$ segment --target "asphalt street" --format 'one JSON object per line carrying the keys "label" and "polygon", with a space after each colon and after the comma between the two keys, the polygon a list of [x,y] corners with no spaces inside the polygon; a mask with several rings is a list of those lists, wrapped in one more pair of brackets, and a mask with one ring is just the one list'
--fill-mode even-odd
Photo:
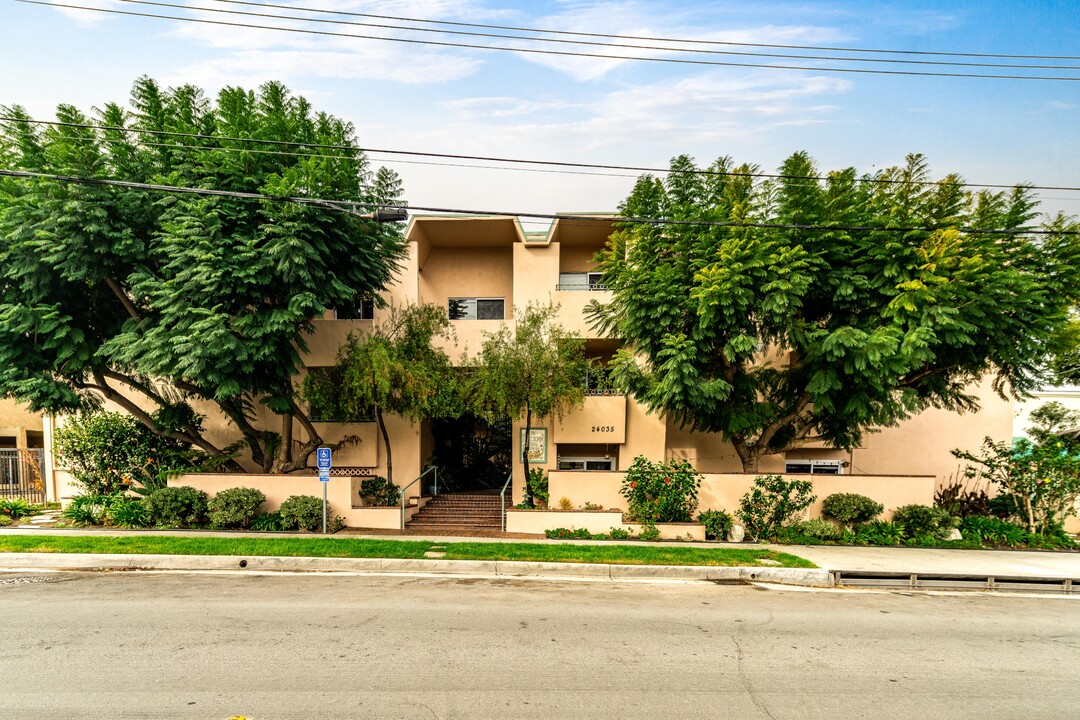
{"label": "asphalt street", "polygon": [[1073,718],[1080,710],[1080,600],[1063,596],[1025,597],[971,593],[948,595],[870,591],[817,591],[694,582],[643,583],[387,576],[114,572],[0,573],[0,718],[254,718],[740,718]]}

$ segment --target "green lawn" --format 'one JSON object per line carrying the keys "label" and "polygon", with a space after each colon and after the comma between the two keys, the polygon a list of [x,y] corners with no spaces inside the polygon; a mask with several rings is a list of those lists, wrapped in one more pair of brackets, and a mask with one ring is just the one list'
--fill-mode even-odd
{"label": "green lawn", "polygon": [[762,559],[774,560],[784,567],[814,568],[813,563],[792,555],[763,549],[700,548],[658,545],[578,545],[554,543],[482,543],[456,542],[439,545],[426,541],[327,538],[290,538],[129,536],[119,537],[19,535],[2,535],[0,539],[0,552],[84,553],[329,557],[420,559],[435,546],[447,559],[599,563],[641,565],[757,566]]}

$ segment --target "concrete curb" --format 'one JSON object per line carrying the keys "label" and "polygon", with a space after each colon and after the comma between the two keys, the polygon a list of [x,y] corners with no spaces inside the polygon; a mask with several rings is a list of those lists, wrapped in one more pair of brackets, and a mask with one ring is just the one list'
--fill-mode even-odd
{"label": "concrete curb", "polygon": [[308,557],[195,555],[106,554],[55,553],[3,553],[0,557],[0,568],[10,570],[26,569],[47,570],[201,570],[308,572],[410,573],[453,576],[500,577],[590,578],[603,580],[652,579],[755,581],[801,586],[832,587],[835,583],[831,571],[820,569],[749,567],[666,566],[539,562],[443,560],[439,559],[326,558]]}

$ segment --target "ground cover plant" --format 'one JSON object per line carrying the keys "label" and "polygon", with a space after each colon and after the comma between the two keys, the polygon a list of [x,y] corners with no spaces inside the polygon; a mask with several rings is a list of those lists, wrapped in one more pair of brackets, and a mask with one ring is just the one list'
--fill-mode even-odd
{"label": "ground cover plant", "polygon": [[[437,544],[426,541],[353,539],[349,538],[306,538],[180,537],[144,535],[111,537],[16,535],[2,535],[0,539],[0,552],[40,552],[265,556],[314,557],[400,558],[421,559]],[[753,566],[778,564],[784,567],[814,568],[813,563],[794,555],[761,548],[707,548],[655,545],[583,545],[536,543],[480,543],[461,542],[439,544],[448,560],[497,560],[510,561],[604,563],[628,565]]]}

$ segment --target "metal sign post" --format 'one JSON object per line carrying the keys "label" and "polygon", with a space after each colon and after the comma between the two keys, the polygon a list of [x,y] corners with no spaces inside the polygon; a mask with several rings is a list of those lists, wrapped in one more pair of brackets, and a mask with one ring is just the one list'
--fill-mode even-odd
{"label": "metal sign post", "polygon": [[322,485],[323,495],[323,534],[327,534],[327,486],[329,482],[330,474],[330,470],[332,466],[332,457],[331,448],[327,447],[321,447],[317,449],[317,464],[319,475],[319,480]]}

